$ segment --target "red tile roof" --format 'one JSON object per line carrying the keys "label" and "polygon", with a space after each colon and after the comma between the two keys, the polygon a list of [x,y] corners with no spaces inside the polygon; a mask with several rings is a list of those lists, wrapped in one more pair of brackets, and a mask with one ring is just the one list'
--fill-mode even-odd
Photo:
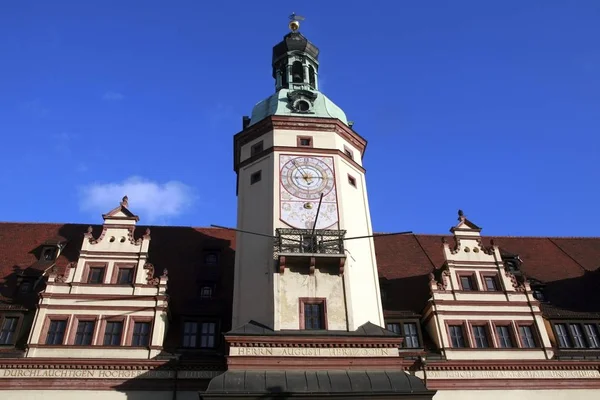
{"label": "red tile roof", "polygon": [[[213,313],[222,315],[224,321],[230,321],[233,286],[233,272],[235,245],[235,232],[217,228],[163,227],[152,227],[149,260],[155,267],[155,273],[159,276],[164,268],[168,268],[171,312],[175,315]],[[507,252],[519,255],[523,262],[521,269],[526,276],[547,283],[547,295],[553,306],[545,307],[548,313],[554,315],[562,313],[593,313],[600,311],[600,238],[494,237],[494,242]],[[384,308],[392,312],[420,312],[429,296],[428,274],[443,265],[442,238],[454,243],[451,236],[418,234],[418,235],[384,236],[374,239],[379,271],[387,296]],[[64,268],[70,261],[76,261],[87,225],[31,223],[0,223],[0,294],[6,303],[13,297],[17,273],[39,275],[52,264],[38,261],[41,246],[48,241],[66,240],[67,244],[57,262],[58,268]],[[202,266],[203,254],[208,249],[221,251],[219,274],[208,274]],[[218,301],[208,302],[198,298],[200,281],[216,280]],[[136,237],[141,236],[147,227],[136,227]],[[99,236],[102,226],[94,226],[94,236]],[[484,244],[489,245],[491,237],[483,237]]]}

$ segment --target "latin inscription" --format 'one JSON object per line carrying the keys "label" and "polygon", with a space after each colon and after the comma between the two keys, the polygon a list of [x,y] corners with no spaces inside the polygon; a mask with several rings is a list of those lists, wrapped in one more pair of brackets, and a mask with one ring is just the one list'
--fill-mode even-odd
{"label": "latin inscription", "polygon": [[600,378],[600,372],[596,370],[538,370],[528,371],[523,371],[427,371],[427,379],[567,379],[590,378]]}
{"label": "latin inscription", "polygon": [[[0,369],[0,378],[71,378],[94,379],[171,379],[175,377],[175,372],[166,370],[162,371],[158,370],[94,370],[72,369]],[[178,379],[210,379],[222,373],[222,371],[180,371],[178,374]]]}
{"label": "latin inscription", "polygon": [[398,350],[391,348],[272,348],[250,347],[232,347],[230,350],[230,356],[268,356],[317,357],[381,357],[398,356]]}

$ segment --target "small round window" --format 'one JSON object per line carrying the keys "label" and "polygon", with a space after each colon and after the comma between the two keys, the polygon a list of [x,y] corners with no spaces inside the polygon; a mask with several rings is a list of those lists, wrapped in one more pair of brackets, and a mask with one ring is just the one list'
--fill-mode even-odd
{"label": "small round window", "polygon": [[309,111],[310,107],[309,103],[305,100],[299,100],[296,104],[296,106],[297,110],[301,112],[305,112]]}

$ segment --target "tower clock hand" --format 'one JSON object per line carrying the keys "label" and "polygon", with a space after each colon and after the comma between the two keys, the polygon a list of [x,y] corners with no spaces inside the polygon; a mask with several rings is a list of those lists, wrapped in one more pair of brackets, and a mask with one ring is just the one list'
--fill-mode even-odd
{"label": "tower clock hand", "polygon": [[301,166],[297,164],[295,160],[293,160],[292,163],[293,165],[297,167],[297,168],[300,172],[301,173],[305,176],[307,176],[306,169],[302,168]]}

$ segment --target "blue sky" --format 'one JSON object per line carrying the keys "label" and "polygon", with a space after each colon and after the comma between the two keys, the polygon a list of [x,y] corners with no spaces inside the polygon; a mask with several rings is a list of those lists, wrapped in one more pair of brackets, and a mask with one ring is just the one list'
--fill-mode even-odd
{"label": "blue sky", "polygon": [[369,141],[365,162],[374,230],[444,233],[455,223],[458,208],[491,235],[599,236],[600,126],[600,2],[539,0],[517,1],[307,1],[298,3],[279,1],[25,1],[7,0],[0,3],[0,184],[0,221],[100,223],[100,214],[117,205],[124,193],[143,223],[203,226],[211,224],[236,225],[235,174],[232,167],[232,136],[241,129],[242,115],[249,115],[254,104],[273,93],[270,65],[271,49],[287,32],[287,16],[293,11],[307,17],[301,31],[321,49],[320,74],[323,91],[355,121],[355,130]]}

